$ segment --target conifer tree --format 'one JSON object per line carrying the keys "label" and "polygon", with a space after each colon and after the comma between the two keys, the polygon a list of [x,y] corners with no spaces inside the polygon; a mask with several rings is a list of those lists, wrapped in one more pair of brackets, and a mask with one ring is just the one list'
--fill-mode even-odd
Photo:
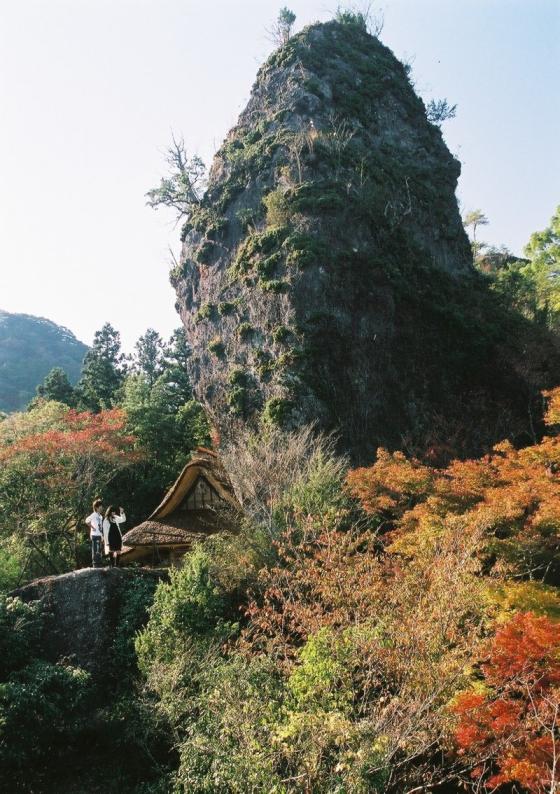
{"label": "conifer tree", "polygon": [[92,347],[85,356],[80,380],[77,387],[80,406],[96,412],[113,405],[117,391],[122,384],[126,370],[124,359],[121,349],[120,334],[110,323],[105,323],[101,329],[95,333],[94,340]]}
{"label": "conifer tree", "polygon": [[49,372],[40,385],[36,388],[37,398],[30,403],[31,406],[35,404],[38,397],[50,401],[52,400],[74,407],[76,403],[76,395],[65,371],[59,367],[55,367]]}
{"label": "conifer tree", "polygon": [[134,366],[135,371],[144,375],[150,388],[163,373],[165,368],[165,346],[159,333],[150,327],[137,341],[135,347],[136,352]]}

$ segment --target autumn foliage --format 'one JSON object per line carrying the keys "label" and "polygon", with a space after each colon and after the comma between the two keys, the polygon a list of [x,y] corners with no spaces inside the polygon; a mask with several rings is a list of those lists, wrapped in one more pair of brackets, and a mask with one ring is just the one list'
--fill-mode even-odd
{"label": "autumn foliage", "polygon": [[[451,708],[459,721],[454,733],[458,756],[487,790],[513,783],[534,794],[554,793],[558,775],[560,696],[560,626],[558,619],[558,588],[560,584],[560,437],[554,433],[537,444],[517,450],[508,441],[494,447],[491,453],[478,460],[454,461],[442,470],[382,449],[374,466],[351,471],[347,479],[349,491],[376,521],[389,558],[397,557],[408,571],[426,554],[426,549],[445,542],[455,531],[476,541],[471,547],[478,564],[477,577],[484,592],[479,636],[471,645],[472,684],[459,695]],[[552,432],[560,419],[560,388],[546,394],[549,404],[545,420]],[[483,637],[494,629],[495,633],[489,642]],[[436,572],[441,561],[433,559]]]}
{"label": "autumn foliage", "polygon": [[24,414],[15,414],[0,424],[0,519],[4,546],[8,545],[25,558],[28,554],[27,574],[34,572],[57,573],[79,563],[79,549],[85,537],[83,521],[93,499],[119,471],[140,459],[140,453],[136,449],[135,438],[126,432],[126,414],[120,409],[102,411],[97,414],[75,411],[59,403],[45,401]]}
{"label": "autumn foliage", "polygon": [[535,794],[553,793],[559,771],[560,685],[560,624],[531,613],[517,613],[507,624],[499,629],[487,648],[488,655],[481,665],[482,685],[460,694],[453,709],[459,717],[456,738],[460,753],[479,762],[471,774],[476,778],[483,778],[487,788],[493,788],[504,783],[516,782]]}
{"label": "autumn foliage", "polygon": [[[478,553],[487,573],[539,579],[556,585],[560,584],[560,435],[544,437],[541,443],[518,450],[507,441],[496,445],[490,454],[476,460],[454,461],[444,469],[433,468],[417,460],[409,460],[402,453],[379,450],[377,463],[369,468],[356,469],[348,475],[348,485],[352,494],[359,499],[364,509],[377,517],[393,551],[413,555],[426,536],[444,532],[446,527],[460,521],[466,533],[482,533],[482,541]],[[555,424],[560,390],[549,393],[550,407],[546,418],[549,425]]]}

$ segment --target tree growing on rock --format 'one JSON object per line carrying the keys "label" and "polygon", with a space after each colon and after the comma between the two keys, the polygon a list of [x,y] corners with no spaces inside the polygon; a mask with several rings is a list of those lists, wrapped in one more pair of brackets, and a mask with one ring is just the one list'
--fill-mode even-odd
{"label": "tree growing on rock", "polygon": [[268,32],[270,38],[276,46],[281,46],[288,42],[291,35],[292,28],[296,19],[296,14],[286,7],[282,7],[276,21],[273,27]]}
{"label": "tree growing on rock", "polygon": [[206,185],[206,168],[201,158],[197,154],[189,158],[182,138],[178,140],[173,135],[172,143],[165,152],[165,158],[169,171],[168,176],[162,177],[159,186],[150,190],[146,193],[148,206],[156,210],[162,206],[174,210],[177,220],[188,217],[192,211],[201,201]]}

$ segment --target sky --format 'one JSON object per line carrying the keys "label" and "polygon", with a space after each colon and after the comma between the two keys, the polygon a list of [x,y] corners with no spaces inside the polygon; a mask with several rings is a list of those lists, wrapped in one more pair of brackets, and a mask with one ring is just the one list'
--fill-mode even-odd
{"label": "sky", "polygon": [[[95,331],[108,321],[121,332],[124,350],[131,351],[137,338],[151,326],[167,337],[180,323],[168,277],[172,253],[179,252],[179,228],[165,209],[155,212],[146,206],[145,192],[157,184],[165,169],[163,153],[173,133],[184,138],[188,152],[198,154],[208,163],[248,100],[257,69],[273,48],[266,34],[284,1],[297,14],[296,31],[308,23],[332,19],[338,0],[7,0],[0,0],[0,309],[43,316],[69,328],[89,345]],[[457,106],[457,117],[444,123],[443,132],[448,146],[463,165],[457,193],[462,213],[480,207],[491,223],[483,229],[483,240],[520,254],[532,231],[546,227],[558,203],[560,120],[560,0],[387,0],[375,6],[385,14],[381,40],[401,59],[411,62],[416,91],[426,100],[444,98]]]}

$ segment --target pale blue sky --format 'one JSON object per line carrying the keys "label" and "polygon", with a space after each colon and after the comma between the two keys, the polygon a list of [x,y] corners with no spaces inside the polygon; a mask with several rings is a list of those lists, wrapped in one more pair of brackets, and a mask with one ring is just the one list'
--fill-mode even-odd
{"label": "pale blue sky", "polygon": [[[149,325],[166,335],[180,323],[174,309],[175,296],[168,282],[169,246],[178,251],[178,231],[169,215],[146,208],[144,195],[163,172],[162,152],[173,131],[184,136],[188,149],[209,160],[248,99],[258,66],[272,49],[265,32],[286,0],[206,0],[0,0],[0,309],[41,315],[67,326],[86,343],[107,319],[120,330],[127,350]],[[458,105],[457,117],[443,125],[447,144],[464,165],[458,193],[464,211],[481,207],[492,223],[484,229],[484,240],[520,252],[532,231],[546,226],[560,198],[559,139],[560,0],[386,0],[382,40],[401,58],[412,59],[417,90],[425,99],[445,97]],[[331,18],[338,0],[287,0],[297,15],[296,31],[309,22]]]}

